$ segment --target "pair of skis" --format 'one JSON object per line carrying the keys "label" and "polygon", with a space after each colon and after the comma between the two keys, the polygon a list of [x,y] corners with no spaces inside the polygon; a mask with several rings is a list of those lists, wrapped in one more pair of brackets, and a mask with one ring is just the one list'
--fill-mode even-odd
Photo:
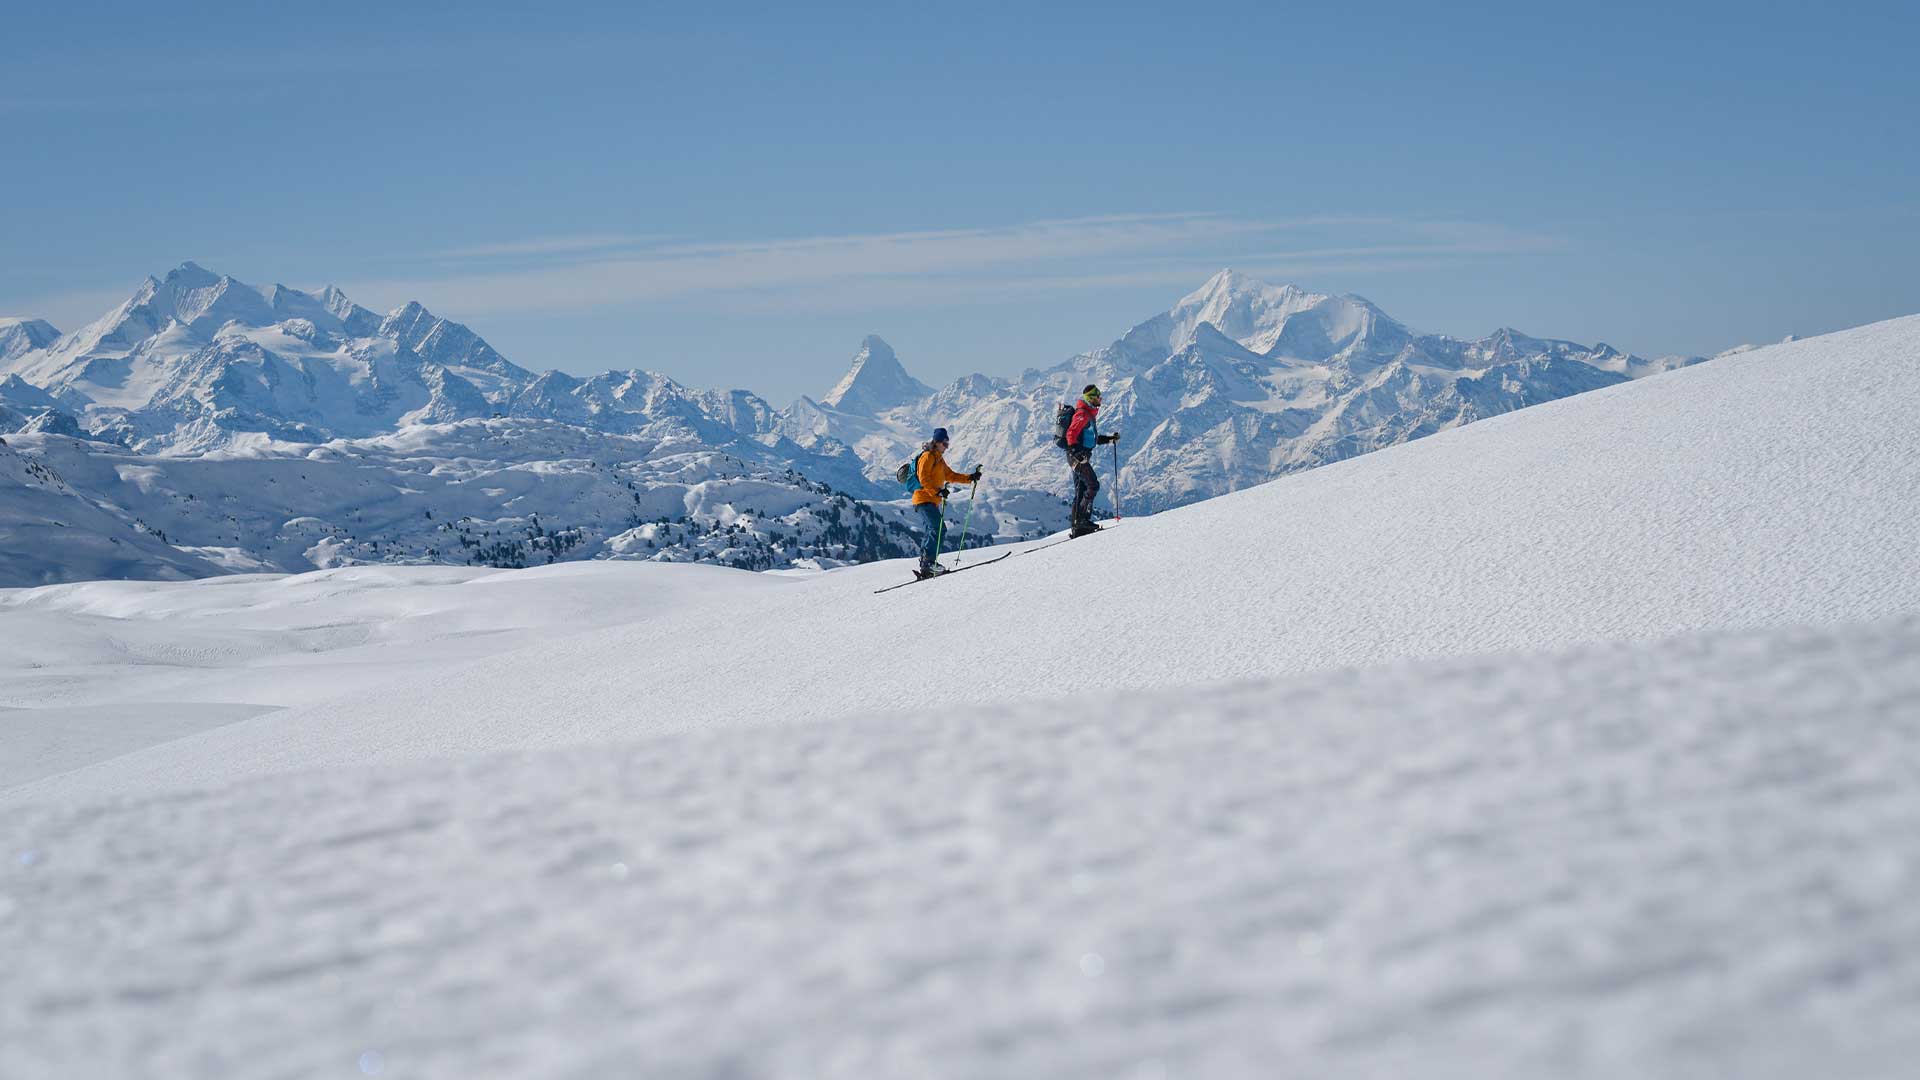
{"label": "pair of skis", "polygon": [[875,590],[877,594],[948,576],[995,563],[1011,557],[1018,552],[1008,552],[994,558],[981,562],[946,570],[923,577],[917,576],[905,582]]}
{"label": "pair of skis", "polygon": [[946,577],[969,570],[994,564],[1017,555],[1031,554],[1066,543],[1077,538],[1072,535],[1021,551],[1008,552],[986,561],[959,567],[926,577],[919,577],[874,591],[876,595],[927,581]]}

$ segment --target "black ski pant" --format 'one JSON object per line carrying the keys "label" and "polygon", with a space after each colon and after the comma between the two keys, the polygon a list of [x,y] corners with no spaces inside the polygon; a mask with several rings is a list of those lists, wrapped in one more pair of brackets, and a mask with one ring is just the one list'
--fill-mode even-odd
{"label": "black ski pant", "polygon": [[1074,482],[1074,497],[1072,505],[1072,524],[1077,525],[1091,524],[1093,505],[1100,486],[1091,461],[1091,453],[1083,449],[1069,452]]}

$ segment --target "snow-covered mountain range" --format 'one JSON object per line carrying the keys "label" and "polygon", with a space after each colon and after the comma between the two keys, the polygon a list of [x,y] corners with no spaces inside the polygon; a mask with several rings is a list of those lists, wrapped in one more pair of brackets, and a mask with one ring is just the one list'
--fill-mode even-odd
{"label": "snow-covered mountain range", "polygon": [[[776,566],[899,554],[910,541],[891,474],[936,425],[954,431],[956,460],[989,467],[979,533],[1002,540],[1039,534],[1063,523],[1068,479],[1049,437],[1054,407],[1094,381],[1106,388],[1105,430],[1120,431],[1118,488],[1132,512],[1160,511],[1504,412],[1694,362],[1698,357],[1654,359],[1502,330],[1476,341],[1413,332],[1362,298],[1319,295],[1226,272],[1104,347],[1013,377],[969,376],[935,390],[912,376],[884,339],[866,337],[846,374],[828,393],[778,409],[748,390],[698,390],[638,368],[584,377],[517,366],[471,330],[411,302],[381,317],[331,287],[315,294],[279,285],[260,289],[189,262],[144,284],[110,313],[70,334],[39,320],[0,320],[0,430],[114,517],[159,529],[188,555],[231,568],[297,570],[361,561],[466,561],[480,549],[447,544],[446,523],[469,518],[495,537],[557,530],[580,539],[560,551],[487,549],[504,566],[531,558],[644,557]],[[253,471],[283,482],[306,461],[353,460],[360,482],[327,494],[309,477],[272,498]],[[679,535],[637,547],[631,529],[674,524],[752,534],[746,548]],[[590,510],[559,476],[608,478]],[[765,531],[771,504],[821,527]],[[540,477],[535,484],[471,483],[478,475]],[[852,534],[823,523],[857,514]]]}
{"label": "snow-covered mountain range", "polygon": [[1069,486],[1049,437],[1055,407],[1091,381],[1104,389],[1103,429],[1122,432],[1120,486],[1132,506],[1145,513],[1171,508],[1504,412],[1696,362],[1700,357],[1645,359],[1606,346],[1537,339],[1508,328],[1472,341],[1415,333],[1359,296],[1334,297],[1263,283],[1227,269],[1167,311],[1128,330],[1116,341],[1052,367],[1002,379],[975,375],[923,396],[884,344],[870,338],[846,379],[819,402],[804,398],[784,414],[780,430],[799,444],[829,452],[852,445],[877,481],[934,426],[949,426],[968,459],[992,463],[996,486],[1062,495]]}
{"label": "snow-covered mountain range", "polygon": [[471,330],[410,303],[382,317],[354,303],[335,287],[314,295],[282,285],[261,289],[188,263],[145,283],[119,307],[80,330],[46,341],[47,323],[20,338],[43,343],[7,358],[0,373],[15,376],[48,395],[88,432],[140,452],[180,455],[276,441],[307,444],[388,434],[409,426],[501,417],[555,420],[600,431],[658,438],[692,435],[716,450],[753,442],[787,461],[806,462],[808,475],[832,483],[837,463],[817,460],[773,434],[775,409],[750,393],[695,391],[651,372],[625,370],[582,380],[553,370],[539,376],[509,361]]}

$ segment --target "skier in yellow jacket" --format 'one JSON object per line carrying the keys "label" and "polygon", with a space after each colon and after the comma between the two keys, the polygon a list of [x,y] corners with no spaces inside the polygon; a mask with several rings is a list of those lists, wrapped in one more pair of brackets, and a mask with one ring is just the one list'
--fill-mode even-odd
{"label": "skier in yellow jacket", "polygon": [[973,484],[981,478],[982,470],[978,467],[970,474],[957,472],[945,463],[944,454],[949,446],[948,431],[942,427],[935,430],[916,460],[916,473],[919,483],[911,501],[927,523],[928,532],[923,547],[917,576],[926,577],[943,572],[937,561],[943,542],[945,484]]}

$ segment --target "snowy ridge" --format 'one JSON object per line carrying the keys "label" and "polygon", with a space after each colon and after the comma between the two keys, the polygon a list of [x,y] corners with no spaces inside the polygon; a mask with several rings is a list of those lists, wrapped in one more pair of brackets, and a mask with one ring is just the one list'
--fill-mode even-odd
{"label": "snowy ridge", "polygon": [[39,388],[12,374],[0,378],[0,430],[7,432],[21,431],[38,422],[41,417],[61,412],[57,401]]}
{"label": "snowy ridge", "polygon": [[220,572],[216,566],[167,544],[165,536],[143,522],[95,504],[39,458],[22,456],[14,446],[0,438],[0,587],[36,585],[64,581],[76,576],[108,579],[181,580]]}
{"label": "snowy ridge", "polygon": [[[84,760],[69,753],[0,793],[0,830],[10,838],[0,933],[19,991],[0,999],[0,1041],[30,1070],[171,1075],[222,1068],[321,1074],[372,1061],[397,1073],[620,1072],[638,1060],[662,1075],[1030,1075],[1903,1076],[1920,1041],[1910,1003],[1920,954],[1920,799],[1907,779],[1920,769],[1920,503],[1920,316],[1771,348],[1550,403],[1139,521],[955,578],[876,597],[903,562],[786,576],[614,562],[510,572],[388,566],[162,585],[100,582],[0,593],[0,631],[30,647],[0,660],[1,726],[155,709],[153,726]],[[924,644],[939,671],[898,659]],[[291,706],[243,719],[234,704]]]}

